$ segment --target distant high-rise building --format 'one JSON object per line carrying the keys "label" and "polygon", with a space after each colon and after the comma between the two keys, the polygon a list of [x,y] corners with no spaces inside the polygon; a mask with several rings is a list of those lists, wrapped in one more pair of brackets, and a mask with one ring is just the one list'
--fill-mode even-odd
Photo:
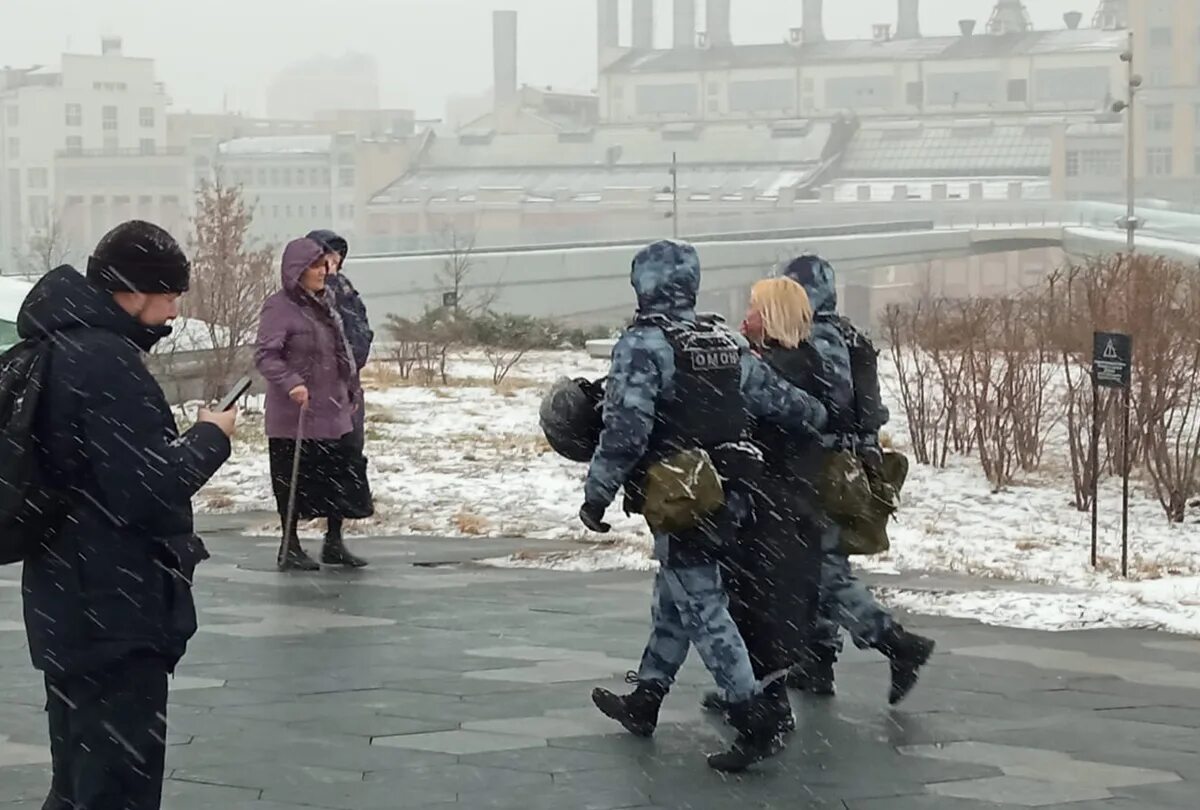
{"label": "distant high-rise building", "polygon": [[349,53],[339,57],[324,56],[312,58],[289,66],[277,74],[267,90],[267,114],[269,118],[304,120],[313,119],[320,111],[338,109],[374,110],[380,108],[379,73],[378,65],[373,56]]}

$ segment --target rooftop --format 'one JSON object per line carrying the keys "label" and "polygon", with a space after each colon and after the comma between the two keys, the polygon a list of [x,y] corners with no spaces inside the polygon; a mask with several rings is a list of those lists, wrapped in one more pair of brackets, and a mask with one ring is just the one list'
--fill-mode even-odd
{"label": "rooftop", "polygon": [[330,135],[305,135],[249,137],[234,139],[221,144],[219,148],[220,154],[227,156],[256,155],[315,154],[327,154],[332,151],[334,136]]}
{"label": "rooftop", "polygon": [[1103,51],[1120,52],[1128,40],[1125,32],[1090,29],[1078,29],[989,35],[928,37],[912,39],[874,40],[844,40],[794,45],[783,43],[650,51],[634,50],[628,52],[604,71],[610,74],[662,73],[720,69],[773,67],[850,61],[861,62],[982,59],[1055,53],[1073,53]]}

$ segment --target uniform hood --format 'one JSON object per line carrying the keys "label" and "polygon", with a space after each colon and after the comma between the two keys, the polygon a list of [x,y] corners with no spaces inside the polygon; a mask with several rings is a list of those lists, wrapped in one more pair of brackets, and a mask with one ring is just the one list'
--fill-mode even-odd
{"label": "uniform hood", "polygon": [[286,247],[283,254],[281,265],[281,279],[283,290],[289,294],[295,294],[301,291],[300,279],[306,269],[326,253],[325,247],[321,243],[309,238],[302,238],[291,241]]}
{"label": "uniform hood", "polygon": [[27,296],[18,314],[17,327],[19,336],[24,340],[81,328],[97,328],[113,332],[131,341],[144,351],[148,351],[161,339],[171,334],[172,330],[170,326],[150,327],[144,325],[116,304],[112,295],[87,279],[72,267],[64,265],[48,273],[37,282]]}
{"label": "uniform hood", "polygon": [[805,288],[815,314],[835,314],[838,306],[835,274],[832,266],[825,260],[815,255],[803,255],[791,261],[784,270],[784,275],[799,283]]}
{"label": "uniform hood", "polygon": [[700,283],[700,262],[694,247],[686,243],[664,240],[650,244],[638,253],[632,262],[631,281],[637,295],[638,310],[640,314],[694,315]]}

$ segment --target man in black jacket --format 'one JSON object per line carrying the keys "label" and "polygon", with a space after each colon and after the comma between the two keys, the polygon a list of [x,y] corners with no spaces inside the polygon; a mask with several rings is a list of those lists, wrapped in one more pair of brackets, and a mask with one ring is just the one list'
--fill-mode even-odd
{"label": "man in black jacket", "polygon": [[164,394],[145,366],[143,355],[171,331],[168,323],[178,315],[178,297],[189,288],[190,264],[173,238],[159,227],[138,221],[121,224],[102,239],[88,263],[86,278],[68,266],[48,273],[29,294],[17,319],[21,338],[52,340],[46,388],[39,406],[35,430],[46,480],[65,495],[68,504],[61,526],[23,566],[24,615],[33,665],[45,675],[54,777],[46,809],[149,810],[160,806],[165,755],[167,682],[197,627],[190,582],[196,565],[208,555],[193,531],[191,498],[228,458],[236,414],[200,412],[199,422],[181,437]]}

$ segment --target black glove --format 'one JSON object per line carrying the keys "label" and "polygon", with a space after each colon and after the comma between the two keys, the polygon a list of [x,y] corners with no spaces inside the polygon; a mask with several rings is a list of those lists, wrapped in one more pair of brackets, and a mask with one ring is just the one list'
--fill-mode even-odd
{"label": "black glove", "polygon": [[602,534],[608,533],[611,529],[611,525],[603,521],[606,507],[595,504],[585,503],[581,508],[579,514],[581,520],[590,531]]}

